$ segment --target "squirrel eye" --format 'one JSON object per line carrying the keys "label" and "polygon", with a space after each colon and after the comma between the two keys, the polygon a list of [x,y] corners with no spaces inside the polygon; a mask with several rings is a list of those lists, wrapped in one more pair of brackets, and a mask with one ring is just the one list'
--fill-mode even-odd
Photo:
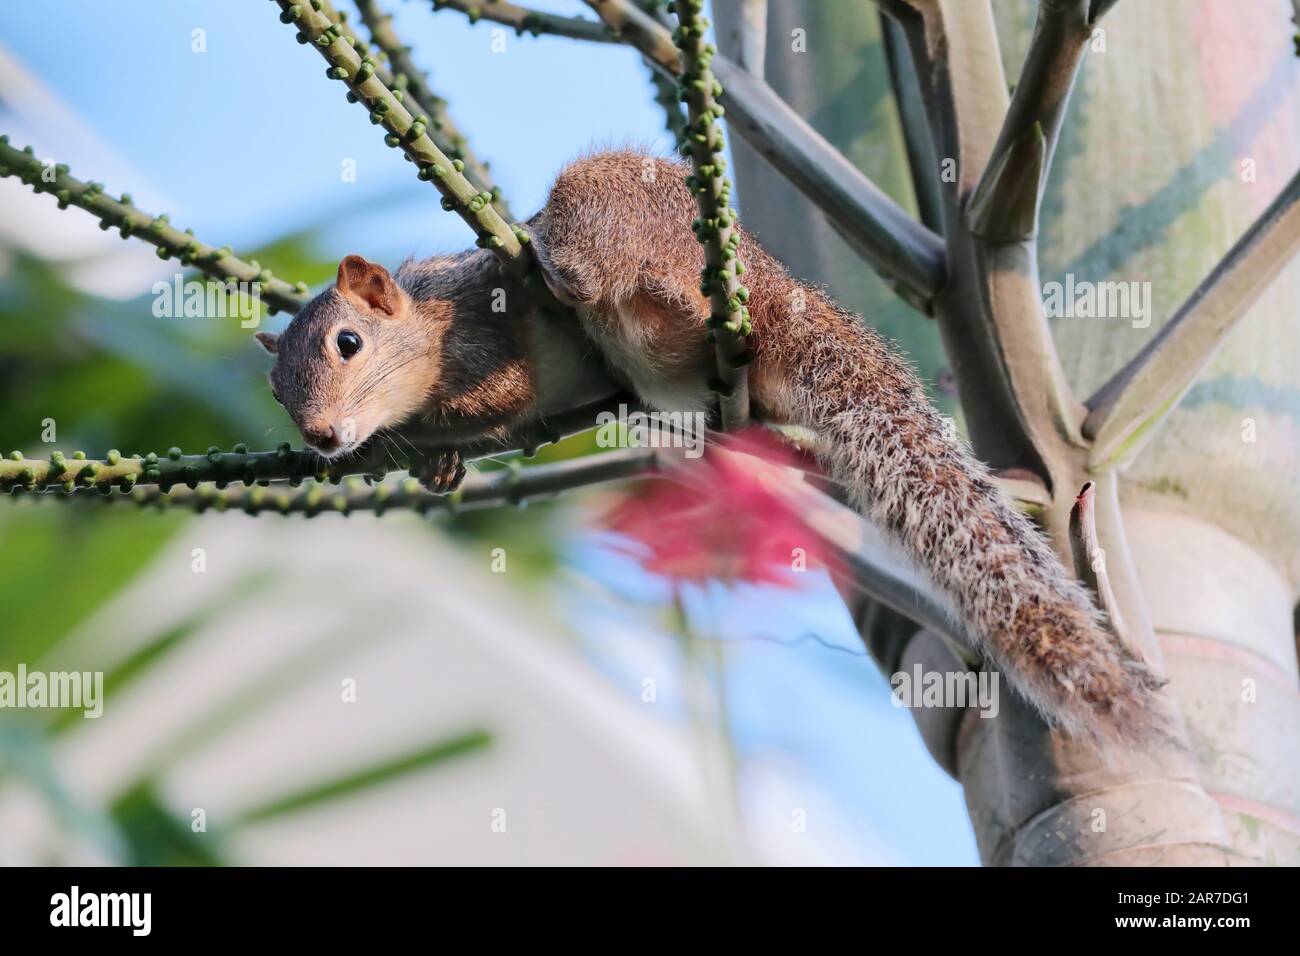
{"label": "squirrel eye", "polygon": [[350,330],[343,330],[337,336],[336,343],[342,358],[346,360],[356,354],[362,348],[362,340],[358,334]]}

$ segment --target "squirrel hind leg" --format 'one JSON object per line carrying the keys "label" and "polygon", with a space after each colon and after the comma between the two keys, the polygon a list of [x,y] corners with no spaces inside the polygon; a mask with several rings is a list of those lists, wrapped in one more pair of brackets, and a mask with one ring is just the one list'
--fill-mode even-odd
{"label": "squirrel hind leg", "polygon": [[588,283],[584,283],[576,273],[562,271],[550,256],[542,243],[535,242],[536,257],[543,280],[553,296],[563,304],[573,308],[592,304],[597,296],[594,288]]}
{"label": "squirrel hind leg", "polygon": [[584,310],[580,313],[586,331],[612,365],[620,370],[643,402],[661,411],[705,412],[712,406],[708,385],[712,356],[704,335],[704,320],[680,302],[655,295],[642,288],[616,305]]}

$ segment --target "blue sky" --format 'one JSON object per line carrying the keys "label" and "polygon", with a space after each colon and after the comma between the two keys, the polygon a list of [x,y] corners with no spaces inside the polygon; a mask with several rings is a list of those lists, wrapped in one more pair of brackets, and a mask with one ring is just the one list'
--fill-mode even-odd
{"label": "blue sky", "polygon": [[[99,179],[214,244],[246,249],[307,225],[342,207],[350,213],[321,236],[327,255],[361,252],[383,263],[465,247],[473,239],[465,225],[439,207],[437,194],[377,134],[362,109],[345,101],[342,84],[324,79],[324,63],[314,50],[297,44],[268,0],[44,0],[9,6],[0,22],[0,44],[59,98],[91,136],[67,136],[55,124],[27,123],[39,155],[54,155],[82,178]],[[787,753],[825,788],[866,843],[881,844],[900,862],[970,864],[977,860],[959,788],[932,764],[907,715],[889,706],[886,682],[863,652],[842,605],[825,580],[804,594],[761,592],[711,596],[712,614],[764,626],[781,644],[738,641],[728,652],[733,684],[729,707],[743,753]],[[505,52],[491,53],[491,25],[470,26],[457,12],[432,13],[427,2],[390,2],[399,33],[411,44],[479,156],[487,160],[516,212],[525,216],[540,206],[552,176],[567,160],[595,145],[636,143],[666,152],[670,146],[644,67],[629,49],[507,34]],[[606,673],[618,675],[620,647],[592,641],[592,656]],[[583,4],[538,0],[534,6],[577,14]],[[346,159],[356,161],[356,183],[344,182],[340,170]],[[194,30],[204,30],[205,53],[192,51]],[[609,563],[579,550],[578,566]],[[799,639],[811,631],[840,650]]]}
{"label": "blue sky", "polygon": [[[252,245],[317,220],[323,211],[369,198],[401,197],[401,211],[341,224],[327,235],[332,253],[364,247],[373,259],[466,247],[473,237],[456,216],[441,211],[435,189],[413,178],[410,166],[376,134],[363,109],[345,101],[343,84],[325,82],[325,63],[313,49],[294,43],[292,28],[279,23],[276,6],[266,0],[123,0],[109,4],[69,0],[46,0],[38,4],[11,5],[0,23],[0,41],[70,107],[102,142],[128,162],[140,181],[105,185],[165,201],[173,222],[186,224],[215,244]],[[523,216],[538,208],[557,168],[591,145],[634,142],[669,149],[644,68],[629,49],[555,39],[518,38],[508,30],[503,53],[490,52],[492,24],[471,25],[455,11],[432,12],[427,3],[393,2],[396,23],[481,157],[487,159],[516,211]],[[103,178],[95,155],[59,155],[85,177]],[[356,183],[341,180],[343,160],[356,160]],[[191,50],[195,29],[203,29],[206,53]],[[551,9],[575,11],[581,4],[551,3]],[[37,143],[39,152],[62,147]]]}
{"label": "blue sky", "polygon": [[[738,584],[689,589],[682,595],[692,631],[698,642],[719,645],[712,652],[698,651],[705,659],[725,659],[725,708],[740,764],[741,805],[750,827],[761,828],[762,809],[743,799],[746,784],[762,791],[756,768],[779,764],[791,800],[804,801],[811,792],[824,794],[828,806],[816,815],[834,817],[833,831],[848,842],[843,856],[916,865],[977,865],[978,857],[960,789],[928,756],[909,714],[891,704],[888,682],[865,649],[830,578],[822,570],[799,576],[793,589]],[[668,673],[681,666],[681,643],[662,617],[669,587],[641,572],[633,556],[586,535],[570,546],[572,569],[601,582],[606,592],[579,591],[565,615],[582,633],[587,654],[612,683],[635,698],[645,674]],[[684,723],[688,706],[664,683],[662,708]]]}

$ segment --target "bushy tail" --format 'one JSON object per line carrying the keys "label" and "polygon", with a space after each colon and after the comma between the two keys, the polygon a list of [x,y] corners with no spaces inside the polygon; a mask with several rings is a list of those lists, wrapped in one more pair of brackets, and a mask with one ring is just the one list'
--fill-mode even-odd
{"label": "bushy tail", "polygon": [[813,288],[799,287],[792,291],[799,307],[763,325],[769,398],[781,416],[818,433],[826,446],[824,465],[847,490],[855,507],[891,533],[946,594],[972,634],[1013,685],[1049,719],[1078,737],[1143,745],[1168,738],[1167,717],[1155,693],[1164,682],[1106,630],[1087,590],[1066,571],[1035,527],[1013,506],[944,418],[930,405],[914,372],[859,317],[839,308]]}

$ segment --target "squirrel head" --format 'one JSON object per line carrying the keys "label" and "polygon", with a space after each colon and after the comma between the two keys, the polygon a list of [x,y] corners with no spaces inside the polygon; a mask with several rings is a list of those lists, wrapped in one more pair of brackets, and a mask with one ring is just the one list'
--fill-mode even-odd
{"label": "squirrel head", "polygon": [[276,400],[287,410],[307,444],[327,458],[351,452],[378,430],[398,424],[420,409],[437,379],[439,339],[423,315],[417,314],[409,294],[401,288],[385,268],[354,254],[340,261],[336,284],[315,297],[296,315],[283,333],[257,332],[256,339],[277,359],[268,377]]}

